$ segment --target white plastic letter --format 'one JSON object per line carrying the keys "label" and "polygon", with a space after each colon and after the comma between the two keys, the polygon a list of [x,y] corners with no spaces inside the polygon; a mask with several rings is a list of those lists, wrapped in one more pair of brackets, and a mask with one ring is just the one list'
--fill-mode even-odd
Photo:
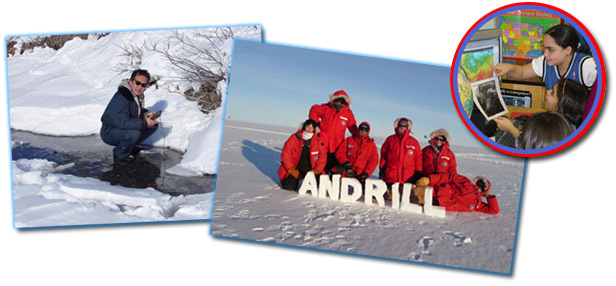
{"label": "white plastic letter", "polygon": [[392,209],[400,209],[400,200],[399,183],[394,183],[391,188],[392,196],[391,198],[392,202]]}
{"label": "white plastic letter", "polygon": [[[318,196],[318,194],[316,178],[313,172],[308,172],[306,175],[298,192],[301,195],[306,195],[309,190],[314,198]],[[323,181],[321,181],[321,184],[323,184]]]}
{"label": "white plastic letter", "polygon": [[326,198],[329,193],[330,199],[335,200],[339,200],[340,194],[340,174],[336,174],[332,176],[332,182],[327,175],[321,175],[320,178],[319,189],[318,194],[319,192],[319,198]]}
{"label": "white plastic letter", "polygon": [[[362,194],[362,188],[361,184],[357,179],[353,178],[348,178],[344,177],[346,178],[342,178],[341,182],[340,197],[340,201],[345,202],[354,202],[358,200],[361,196]],[[349,186],[353,189],[353,193],[349,194]]]}
{"label": "white plastic letter", "polygon": [[401,208],[402,210],[414,213],[422,213],[422,208],[420,205],[411,203],[410,200],[411,190],[413,185],[409,183],[405,183],[403,189],[403,193],[401,201]]}
{"label": "white plastic letter", "polygon": [[386,183],[381,180],[370,179],[365,180],[365,195],[364,200],[365,204],[371,205],[374,197],[380,207],[385,206],[384,195],[387,189]]}
{"label": "white plastic letter", "polygon": [[444,207],[434,206],[432,205],[433,201],[433,188],[431,187],[427,187],[426,189],[425,187],[424,208],[424,213],[429,216],[437,217],[442,218],[446,217],[446,212]]}

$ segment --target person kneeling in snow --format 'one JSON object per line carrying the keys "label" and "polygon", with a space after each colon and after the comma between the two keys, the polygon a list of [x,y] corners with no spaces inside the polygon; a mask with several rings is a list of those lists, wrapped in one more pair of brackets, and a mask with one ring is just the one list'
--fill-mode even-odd
{"label": "person kneeling in snow", "polygon": [[300,182],[309,171],[314,172],[317,176],[323,173],[327,160],[327,152],[324,145],[321,140],[318,133],[317,124],[314,120],[308,119],[302,125],[301,129],[297,132],[291,135],[284,144],[281,155],[281,165],[278,172],[281,182],[282,188],[288,190],[296,191]]}
{"label": "person kneeling in snow", "polygon": [[431,174],[444,173],[457,173],[457,165],[454,153],[450,148],[449,141],[450,143],[450,136],[447,130],[441,128],[434,131],[430,134],[430,138],[429,143],[431,143],[422,150],[423,160],[423,175],[426,176]]}
{"label": "person kneeling in snow", "polygon": [[146,115],[147,111],[144,107],[144,97],[143,93],[148,86],[150,75],[146,70],[139,69],[134,71],[129,79],[122,80],[117,91],[108,104],[101,118],[102,124],[100,132],[101,139],[108,145],[115,146],[113,150],[114,161],[134,161],[134,156],[141,150],[134,148],[139,144],[144,141],[156,131],[158,126],[158,120]]}
{"label": "person kneeling in snow", "polygon": [[[479,176],[471,181],[465,176],[449,173],[451,174],[433,174],[419,179],[416,184],[420,187],[430,186],[434,188],[434,204],[445,207],[446,211],[458,211],[469,212],[476,211],[491,214],[499,214],[499,206],[496,197],[490,193],[491,184],[485,176]],[[482,197],[486,197],[486,202],[482,201]]]}
{"label": "person kneeling in snow", "polygon": [[335,154],[337,161],[341,162],[341,164],[332,169],[334,173],[343,175],[343,176],[357,179],[363,184],[368,177],[374,172],[379,163],[378,151],[374,139],[369,137],[370,127],[369,122],[362,122],[359,126],[359,132],[354,136],[347,137],[339,146]]}

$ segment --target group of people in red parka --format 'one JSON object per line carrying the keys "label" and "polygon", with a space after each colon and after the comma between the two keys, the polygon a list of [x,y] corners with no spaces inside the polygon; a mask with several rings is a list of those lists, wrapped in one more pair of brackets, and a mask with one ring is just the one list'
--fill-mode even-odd
{"label": "group of people in red parka", "polygon": [[[374,139],[369,136],[371,128],[369,122],[361,122],[358,126],[350,106],[352,99],[343,89],[330,94],[328,103],[313,105],[310,109],[308,118],[295,133],[290,136],[283,146],[281,157],[281,165],[278,172],[283,189],[297,191],[300,182],[309,171],[316,175],[327,174],[339,174],[345,177],[355,178],[363,184],[379,166],[379,179],[385,181],[388,189],[385,199],[391,199],[392,185],[398,182],[401,186],[405,183],[414,184],[413,193],[420,198],[419,204],[423,203],[423,194],[426,186],[433,187],[433,204],[445,207],[446,211],[477,211],[493,214],[499,213],[499,207],[495,196],[491,194],[489,179],[480,176],[471,181],[467,177],[457,174],[457,165],[455,157],[449,146],[449,133],[443,129],[435,130],[430,136],[430,144],[422,150],[417,140],[410,134],[413,122],[407,118],[399,118],[394,121],[394,134],[387,137],[381,148],[380,159]],[[344,137],[347,130],[351,133],[351,137]]]}

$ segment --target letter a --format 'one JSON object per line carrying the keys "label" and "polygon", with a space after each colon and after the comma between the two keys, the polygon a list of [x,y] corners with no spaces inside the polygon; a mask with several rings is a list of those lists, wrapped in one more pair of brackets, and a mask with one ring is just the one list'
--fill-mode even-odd
{"label": "letter a", "polygon": [[298,192],[301,195],[306,195],[308,191],[310,191],[313,197],[318,197],[318,188],[316,180],[316,178],[313,172],[308,172],[306,175]]}

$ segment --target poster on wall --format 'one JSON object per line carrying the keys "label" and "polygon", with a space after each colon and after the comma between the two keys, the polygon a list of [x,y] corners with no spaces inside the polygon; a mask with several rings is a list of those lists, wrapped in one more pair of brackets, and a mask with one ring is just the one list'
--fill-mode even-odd
{"label": "poster on wall", "polygon": [[543,35],[545,31],[551,27],[560,23],[560,18],[548,12],[532,10],[519,10],[506,13],[498,17],[498,27],[502,30],[503,48],[503,55],[511,57],[531,58],[535,58],[543,54],[542,45]]}
{"label": "poster on wall", "polygon": [[[498,17],[498,26],[502,31],[503,51],[504,62],[514,64],[522,65],[527,63],[532,59],[543,55],[542,45],[543,35],[548,28],[560,24],[561,20],[559,17],[551,13],[535,10],[518,10],[506,13]],[[524,82],[541,84],[542,82],[540,78],[524,79]],[[501,78],[508,80],[506,75]]]}
{"label": "poster on wall", "polygon": [[486,47],[482,47],[475,49],[465,49],[459,64],[463,67],[467,74],[469,82],[474,82],[492,77],[493,75],[493,71],[489,64],[494,64],[499,62],[497,47]]}

